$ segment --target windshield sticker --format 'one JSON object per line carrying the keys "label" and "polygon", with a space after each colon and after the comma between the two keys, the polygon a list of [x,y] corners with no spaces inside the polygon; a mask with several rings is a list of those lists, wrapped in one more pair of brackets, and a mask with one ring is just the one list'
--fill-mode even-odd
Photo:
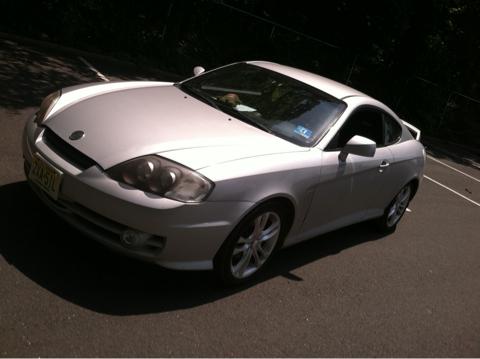
{"label": "windshield sticker", "polygon": [[235,108],[236,110],[242,112],[254,112],[258,111],[256,109],[242,104],[239,104],[235,106]]}
{"label": "windshield sticker", "polygon": [[308,139],[312,136],[313,132],[310,130],[302,126],[298,125],[295,129],[294,132],[299,135],[303,137]]}

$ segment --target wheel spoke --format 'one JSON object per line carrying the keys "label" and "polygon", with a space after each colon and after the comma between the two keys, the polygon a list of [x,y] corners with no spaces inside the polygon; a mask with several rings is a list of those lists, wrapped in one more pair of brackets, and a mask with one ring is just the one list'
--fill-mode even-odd
{"label": "wheel spoke", "polygon": [[256,218],[254,222],[254,229],[252,235],[253,238],[258,238],[258,237],[262,230],[261,224],[262,216],[260,216]]}
{"label": "wheel spoke", "polygon": [[265,213],[256,218],[255,221],[253,236],[254,238],[258,238],[262,232],[268,220],[269,214],[267,213]]}
{"label": "wheel spoke", "polygon": [[396,206],[395,204],[393,205],[392,206],[389,212],[387,217],[390,218],[396,213]]}
{"label": "wheel spoke", "polygon": [[400,197],[398,201],[398,202],[403,203],[407,201],[409,199],[410,195],[410,191],[408,190],[407,190],[403,192]]}
{"label": "wheel spoke", "polygon": [[239,244],[248,244],[252,242],[253,242],[253,237],[254,239],[253,232],[251,235],[246,238],[244,237],[240,237],[238,241],[236,242]]}
{"label": "wheel spoke", "polygon": [[270,213],[267,213],[261,216],[261,221],[260,226],[262,230],[264,229],[270,216]]}
{"label": "wheel spoke", "polygon": [[256,247],[258,255],[265,259],[267,258],[269,254],[270,254],[268,250],[265,250],[262,246],[260,242],[259,245]]}
{"label": "wheel spoke", "polygon": [[248,250],[249,247],[248,244],[245,243],[244,245],[238,246],[234,248],[233,253],[234,256],[240,253],[243,253]]}
{"label": "wheel spoke", "polygon": [[275,221],[266,229],[262,232],[263,237],[265,235],[267,235],[272,233],[276,233],[280,227],[280,223],[277,221]]}
{"label": "wheel spoke", "polygon": [[266,234],[264,233],[262,233],[261,237],[259,239],[260,242],[265,242],[271,239],[277,235],[279,231],[279,228],[275,229],[277,230],[267,232]]}
{"label": "wheel spoke", "polygon": [[233,271],[238,277],[242,277],[250,262],[252,255],[252,251],[253,250],[249,249],[244,254],[240,260],[235,266]]}
{"label": "wheel spoke", "polygon": [[255,264],[258,269],[261,266],[262,262],[261,258],[260,257],[257,249],[258,247],[254,248],[253,248],[252,252]]}

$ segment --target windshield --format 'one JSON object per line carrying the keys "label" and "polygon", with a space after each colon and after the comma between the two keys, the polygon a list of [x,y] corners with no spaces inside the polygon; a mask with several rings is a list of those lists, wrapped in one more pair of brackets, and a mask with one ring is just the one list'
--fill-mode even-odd
{"label": "windshield", "polygon": [[287,76],[253,65],[242,63],[225,67],[199,76],[179,84],[181,89],[222,111],[271,133],[302,146],[313,146],[342,113],[346,107],[345,103],[315,88]]}

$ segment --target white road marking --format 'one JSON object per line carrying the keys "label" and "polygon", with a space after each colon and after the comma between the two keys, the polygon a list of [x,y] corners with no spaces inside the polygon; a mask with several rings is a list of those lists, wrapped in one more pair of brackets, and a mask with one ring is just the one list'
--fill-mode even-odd
{"label": "white road marking", "polygon": [[425,178],[444,188],[461,197],[479,207],[480,207],[480,203],[477,202],[465,196],[458,192],[439,182],[425,175],[424,174],[424,178]]}
{"label": "white road marking", "polygon": [[78,58],[92,71],[103,81],[108,82],[110,81],[107,77],[100,72],[87,61],[82,57],[79,56]]}
{"label": "white road marking", "polygon": [[441,161],[429,155],[426,157],[449,168],[471,179],[480,183],[480,179],[479,179],[468,174]]}

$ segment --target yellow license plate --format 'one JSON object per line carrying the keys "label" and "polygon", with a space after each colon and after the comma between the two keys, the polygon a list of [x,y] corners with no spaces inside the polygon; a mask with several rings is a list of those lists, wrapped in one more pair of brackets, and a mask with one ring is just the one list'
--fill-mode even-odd
{"label": "yellow license plate", "polygon": [[29,178],[49,195],[56,200],[58,197],[59,191],[62,178],[62,172],[55,168],[51,165],[38,154],[34,154],[31,168],[29,174]]}

